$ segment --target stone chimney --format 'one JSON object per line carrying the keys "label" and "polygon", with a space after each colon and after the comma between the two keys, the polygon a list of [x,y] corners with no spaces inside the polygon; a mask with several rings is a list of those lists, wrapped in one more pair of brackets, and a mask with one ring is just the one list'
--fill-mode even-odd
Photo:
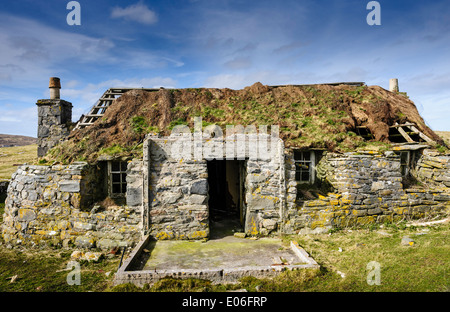
{"label": "stone chimney", "polygon": [[390,78],[389,85],[389,91],[394,92],[399,92],[398,79],[396,78],[392,78],[391,80]]}
{"label": "stone chimney", "polygon": [[51,77],[49,85],[50,91],[50,99],[46,99],[38,100],[36,104],[38,108],[38,157],[43,157],[52,148],[61,142],[69,135],[72,122],[72,103],[60,99],[60,92],[61,86],[60,79],[56,77]]}

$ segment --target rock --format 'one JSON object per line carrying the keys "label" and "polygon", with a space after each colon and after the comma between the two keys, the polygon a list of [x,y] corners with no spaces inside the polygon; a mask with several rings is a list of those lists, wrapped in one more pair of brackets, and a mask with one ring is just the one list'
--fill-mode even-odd
{"label": "rock", "polygon": [[111,250],[117,247],[118,247],[118,243],[115,241],[111,239],[103,238],[104,239],[100,239],[97,243],[97,247],[103,250]]}
{"label": "rock", "polygon": [[206,204],[207,198],[207,197],[203,195],[194,194],[189,197],[189,202],[192,204],[197,205],[197,204],[201,205]]}
{"label": "rock", "polygon": [[93,248],[95,245],[95,241],[93,238],[84,236],[78,236],[75,241],[75,245],[80,248]]}
{"label": "rock", "polygon": [[76,181],[69,180],[71,181],[61,181],[59,184],[59,190],[62,192],[67,192],[71,193],[80,192],[80,185],[79,181],[74,180]]}
{"label": "rock", "polygon": [[133,188],[129,186],[127,187],[126,200],[128,206],[138,206],[142,205],[142,190],[139,188]]}
{"label": "rock", "polygon": [[72,251],[71,258],[73,260],[81,260],[92,261],[96,262],[100,260],[103,255],[101,252],[87,252],[85,253],[81,251],[74,251],[73,253]]}
{"label": "rock", "polygon": [[208,194],[208,183],[206,179],[198,181],[197,181],[193,183],[190,189],[191,194],[195,194],[206,195]]}
{"label": "rock", "polygon": [[76,229],[88,231],[93,229],[94,227],[94,225],[89,223],[83,222],[76,221],[78,222],[74,222],[74,228]]}
{"label": "rock", "polygon": [[267,210],[274,209],[275,209],[275,202],[274,200],[270,198],[267,198],[260,196],[253,197],[253,195],[248,201],[248,206],[253,208],[256,209],[260,208],[259,209],[263,208]]}
{"label": "rock", "polygon": [[392,234],[385,232],[387,231],[380,230],[376,232],[379,234],[385,236],[392,236]]}
{"label": "rock", "polygon": [[73,251],[70,257],[73,260],[78,260],[83,256],[83,252],[79,251],[75,250],[77,251]]}
{"label": "rock", "polygon": [[100,252],[86,252],[82,258],[83,260],[92,261],[96,262],[100,260],[102,256],[102,253]]}
{"label": "rock", "polygon": [[414,240],[413,240],[409,237],[408,236],[404,236],[401,241],[401,245],[406,246],[413,246],[415,244]]}
{"label": "rock", "polygon": [[263,227],[269,230],[269,231],[274,230],[275,230],[277,226],[277,222],[271,219],[264,219],[262,223]]}
{"label": "rock", "polygon": [[[179,193],[164,193],[164,197],[162,198],[162,202],[166,204],[173,204],[179,200],[182,196],[183,195],[180,191]],[[191,191],[192,193],[192,190]]]}
{"label": "rock", "polygon": [[335,271],[343,278],[345,278],[346,275],[344,275],[346,274],[340,271]]}
{"label": "rock", "polygon": [[236,232],[235,234],[234,232],[234,237],[240,238],[244,238],[246,237],[246,233],[240,232]]}
{"label": "rock", "polygon": [[385,183],[382,181],[378,181],[376,182],[372,182],[371,191],[373,192],[378,191],[384,189],[385,189]]}
{"label": "rock", "polygon": [[28,222],[33,220],[36,219],[36,214],[33,210],[29,209],[21,208],[23,209],[19,209],[18,221],[23,221]]}

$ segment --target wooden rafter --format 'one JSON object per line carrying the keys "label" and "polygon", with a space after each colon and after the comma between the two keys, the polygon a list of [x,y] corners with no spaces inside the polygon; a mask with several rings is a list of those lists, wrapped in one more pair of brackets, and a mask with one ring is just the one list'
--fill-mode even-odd
{"label": "wooden rafter", "polygon": [[402,126],[397,123],[395,124],[397,125],[395,125],[400,134],[405,138],[407,142],[411,143],[416,142],[403,130]]}
{"label": "wooden rafter", "polygon": [[152,89],[136,88],[112,88],[105,91],[105,92],[94,105],[91,109],[88,114],[82,115],[79,121],[74,128],[74,130],[84,128],[91,125],[100,118],[104,115],[108,107],[112,104],[114,100],[121,96],[124,93],[128,91],[137,89],[141,90],[150,91],[157,91],[160,89],[150,88]]}
{"label": "wooden rafter", "polygon": [[[415,124],[411,123],[400,124],[396,123],[396,124],[390,127],[391,128],[396,128],[400,134],[407,142],[412,143],[417,143],[411,138],[410,134],[413,135],[411,134],[417,135],[425,141],[430,143],[434,142],[431,138],[427,136],[417,128]],[[409,134],[402,128],[405,127],[411,131]]]}

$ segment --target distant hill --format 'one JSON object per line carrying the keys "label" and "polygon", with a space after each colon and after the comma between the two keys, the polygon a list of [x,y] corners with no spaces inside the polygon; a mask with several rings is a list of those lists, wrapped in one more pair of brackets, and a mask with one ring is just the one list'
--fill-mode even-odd
{"label": "distant hill", "polygon": [[23,146],[28,145],[35,144],[37,143],[37,139],[32,137],[18,135],[0,134],[0,147],[19,146]]}
{"label": "distant hill", "polygon": [[25,163],[32,164],[37,162],[37,144],[30,144],[32,145],[10,147],[6,147],[0,148],[0,181],[6,180],[10,180],[12,174],[16,171],[18,166]]}
{"label": "distant hill", "polygon": [[435,131],[436,134],[440,136],[440,137],[444,139],[444,140],[448,147],[449,145],[450,147],[450,131]]}

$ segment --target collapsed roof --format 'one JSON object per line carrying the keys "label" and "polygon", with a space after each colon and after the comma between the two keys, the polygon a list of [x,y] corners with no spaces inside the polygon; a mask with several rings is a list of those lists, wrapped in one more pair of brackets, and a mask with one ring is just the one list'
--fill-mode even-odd
{"label": "collapsed roof", "polygon": [[[194,129],[194,117],[202,117],[203,127],[214,123],[224,129],[226,125],[278,125],[280,129],[280,138],[284,140],[286,147],[297,148],[321,148],[336,152],[352,150],[372,142],[390,143],[413,137],[419,142],[433,141],[441,145],[445,145],[441,138],[426,125],[413,102],[404,94],[388,91],[378,86],[367,86],[361,83],[271,86],[264,85],[259,82],[240,90],[209,88],[165,89],[130,89],[112,101],[104,113],[87,127],[77,127],[65,141],[49,152],[48,158],[68,162],[79,160],[95,161],[102,154],[132,155],[139,152],[139,146],[148,132],[156,132],[164,136],[170,135],[171,129],[176,125],[184,124]],[[404,136],[402,125],[408,126],[409,135]]]}

